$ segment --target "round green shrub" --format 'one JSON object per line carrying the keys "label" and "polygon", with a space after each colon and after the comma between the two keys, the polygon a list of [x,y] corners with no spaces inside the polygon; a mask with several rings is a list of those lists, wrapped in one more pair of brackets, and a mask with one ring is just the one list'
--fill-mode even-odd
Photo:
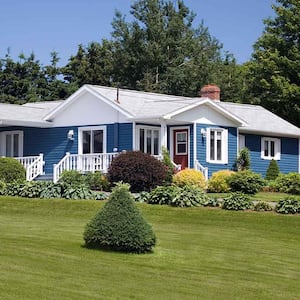
{"label": "round green shrub", "polygon": [[284,174],[280,174],[276,179],[274,185],[275,185],[277,190],[281,192],[292,194],[300,195],[300,175],[299,173],[291,172],[292,173]]}
{"label": "round green shrub", "polygon": [[254,206],[254,210],[257,211],[271,211],[273,210],[272,206],[268,203],[263,201],[258,201]]}
{"label": "round green shrub", "polygon": [[249,170],[247,170],[243,171],[237,172],[228,178],[228,183],[232,192],[241,192],[247,194],[255,194],[259,191],[261,190],[265,183],[260,174],[257,174]]}
{"label": "round green shrub", "polygon": [[83,184],[85,180],[84,181],[84,176],[79,172],[75,170],[67,170],[63,171],[60,177],[58,182],[63,185],[68,185],[70,186],[74,185]]}
{"label": "round green shrub", "polygon": [[91,190],[109,191],[109,183],[105,175],[100,172],[96,172],[92,173],[93,172],[88,172],[88,173],[84,175],[84,181]]}
{"label": "round green shrub", "polygon": [[265,179],[268,180],[275,180],[278,176],[280,172],[279,167],[276,160],[272,159],[270,162],[269,166],[267,170]]}
{"label": "round green shrub", "polygon": [[277,204],[275,209],[276,211],[277,212],[283,214],[293,214],[300,213],[300,201],[295,198],[296,197],[289,196],[284,199],[280,200]]}
{"label": "round green shrub", "polygon": [[148,154],[138,151],[127,151],[129,152],[122,153],[113,159],[113,160],[108,171],[108,178],[111,184],[122,181],[126,183],[130,184],[132,193],[133,192],[149,191],[157,186],[162,185],[166,182],[168,175],[166,166],[160,161],[154,157]]}
{"label": "round green shrub", "polygon": [[205,177],[202,172],[198,171],[198,170],[186,168],[177,173],[173,176],[173,182],[176,186],[183,187],[187,185],[193,185],[198,187],[202,189],[206,189],[206,181]]}
{"label": "round green shrub", "polygon": [[230,190],[230,188],[227,181],[228,181],[228,178],[236,172],[229,170],[219,170],[221,171],[214,172],[208,182],[208,190],[209,192],[218,193],[228,193]]}
{"label": "round green shrub", "polygon": [[186,185],[182,187],[181,187],[175,195],[170,203],[171,206],[182,207],[189,207],[200,206],[207,202],[208,198],[205,192],[200,188],[194,185]]}
{"label": "round green shrub", "polygon": [[0,180],[6,183],[9,183],[15,181],[25,181],[26,177],[26,171],[22,164],[16,160],[17,159],[6,157],[2,157],[4,158],[0,158]]}
{"label": "round green shrub", "polygon": [[133,198],[129,191],[129,186],[125,184],[118,184],[113,190],[108,201],[103,208],[87,225],[83,236],[85,244],[88,248],[95,248],[126,252],[139,253],[149,252],[155,244],[156,238],[151,226],[147,223],[135,205]]}
{"label": "round green shrub", "polygon": [[180,193],[180,188],[179,188],[175,186],[158,186],[149,193],[147,201],[148,204],[157,204],[162,205],[166,204],[167,205],[171,203],[176,194]]}
{"label": "round green shrub", "polygon": [[234,192],[236,193],[231,193],[228,197],[224,198],[223,205],[222,203],[222,208],[228,210],[244,210],[252,208],[253,204],[249,196],[240,192]]}

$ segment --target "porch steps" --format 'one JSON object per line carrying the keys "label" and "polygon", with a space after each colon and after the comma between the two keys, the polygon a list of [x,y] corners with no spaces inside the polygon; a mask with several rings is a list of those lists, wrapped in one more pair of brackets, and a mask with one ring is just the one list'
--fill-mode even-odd
{"label": "porch steps", "polygon": [[35,181],[53,181],[53,174],[42,174],[44,175],[40,175],[33,180]]}

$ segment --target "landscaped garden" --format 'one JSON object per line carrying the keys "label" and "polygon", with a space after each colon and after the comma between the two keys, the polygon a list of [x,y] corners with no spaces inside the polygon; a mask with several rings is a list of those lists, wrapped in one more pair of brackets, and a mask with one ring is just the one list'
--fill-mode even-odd
{"label": "landscaped garden", "polygon": [[[58,183],[46,182],[24,182],[24,170],[15,165],[15,169],[10,166],[11,160],[2,160],[0,188],[0,258],[0,299],[208,299],[300,299],[299,277],[300,243],[299,235],[300,225],[300,174],[278,174],[274,179],[263,179],[248,169],[235,172],[226,170],[215,173],[207,183],[202,173],[195,170],[186,169],[173,175],[173,171],[157,160],[149,156],[144,159],[137,159],[141,153],[123,154],[120,160],[115,159],[107,177],[99,173],[82,175],[75,171],[65,172]],[[118,183],[111,193],[112,183],[122,179],[131,185]],[[130,187],[135,197],[128,192]]]}

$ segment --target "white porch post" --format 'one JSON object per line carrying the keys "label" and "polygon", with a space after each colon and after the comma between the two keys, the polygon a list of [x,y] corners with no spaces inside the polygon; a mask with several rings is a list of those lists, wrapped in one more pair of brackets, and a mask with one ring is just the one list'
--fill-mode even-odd
{"label": "white porch post", "polygon": [[193,124],[193,157],[194,165],[194,169],[196,168],[197,154],[197,124],[195,121]]}
{"label": "white porch post", "polygon": [[161,147],[165,147],[167,150],[167,126],[165,121],[164,120],[160,120],[161,130]]}
{"label": "white porch post", "polygon": [[[133,121],[132,126],[132,149],[133,151],[137,150],[136,147],[136,123],[137,122]],[[121,149],[118,150],[121,151]]]}

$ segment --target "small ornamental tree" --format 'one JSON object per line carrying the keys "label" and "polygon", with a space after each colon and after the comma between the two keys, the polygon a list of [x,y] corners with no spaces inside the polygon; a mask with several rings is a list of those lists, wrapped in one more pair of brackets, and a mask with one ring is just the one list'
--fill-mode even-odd
{"label": "small ornamental tree", "polygon": [[265,179],[268,180],[275,180],[278,176],[280,172],[279,167],[277,163],[278,162],[274,160],[273,158],[270,162],[269,166],[267,170]]}
{"label": "small ornamental tree", "polygon": [[103,208],[87,225],[84,234],[85,245],[89,248],[95,248],[126,252],[139,253],[149,252],[155,244],[156,238],[151,226],[147,223],[135,205],[134,200],[129,190],[129,185],[119,183],[113,190],[108,201]]}
{"label": "small ornamental tree", "polygon": [[240,150],[236,163],[236,166],[238,171],[249,170],[250,168],[250,154],[249,149],[245,147]]}
{"label": "small ornamental tree", "polygon": [[163,185],[166,183],[168,176],[167,172],[167,168],[165,164],[149,154],[144,153],[139,151],[127,151],[129,152],[122,153],[113,159],[113,160],[108,171],[108,178],[111,184],[122,181],[129,184],[132,192],[149,191],[159,185]]}

